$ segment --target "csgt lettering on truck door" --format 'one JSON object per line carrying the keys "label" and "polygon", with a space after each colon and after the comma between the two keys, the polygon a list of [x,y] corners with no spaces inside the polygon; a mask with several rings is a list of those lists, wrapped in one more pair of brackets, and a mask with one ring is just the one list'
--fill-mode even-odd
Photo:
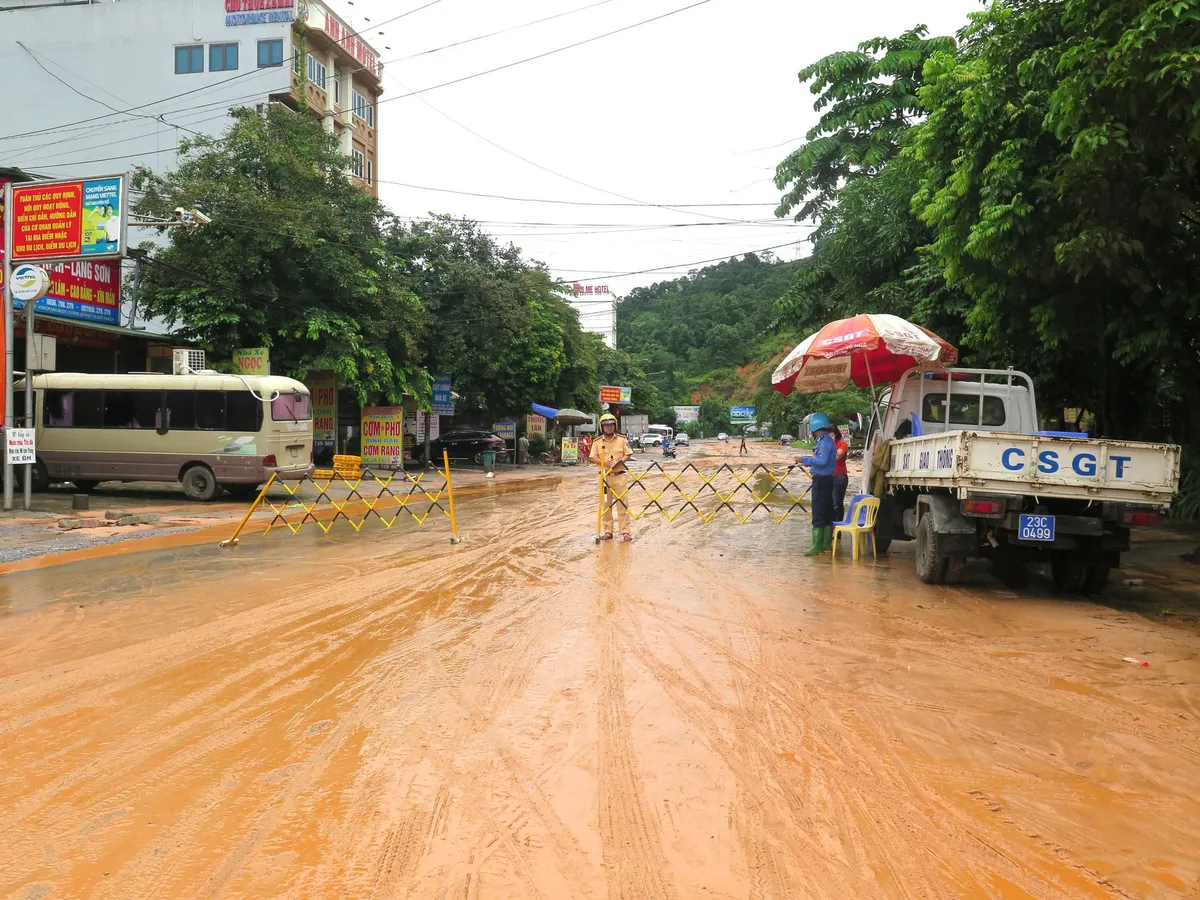
{"label": "csgt lettering on truck door", "polygon": [[[1069,461],[1060,458],[1059,452],[1055,450],[1044,450],[1039,453],[1037,459],[1037,471],[1043,474],[1054,474],[1067,467],[1076,474],[1083,477],[1094,477],[1098,475],[1098,460],[1094,453],[1084,451],[1076,453]],[[1001,463],[1006,470],[1016,472],[1023,471],[1027,465],[1027,455],[1024,449],[1017,447],[1009,447],[1001,454]],[[1115,466],[1115,477],[1119,479],[1126,478],[1127,466],[1133,458],[1129,456],[1110,456],[1108,461]]]}

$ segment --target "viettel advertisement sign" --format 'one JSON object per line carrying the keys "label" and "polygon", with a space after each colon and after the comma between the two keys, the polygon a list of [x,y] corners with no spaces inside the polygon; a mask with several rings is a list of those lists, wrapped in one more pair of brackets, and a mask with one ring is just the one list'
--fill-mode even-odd
{"label": "viettel advertisement sign", "polygon": [[7,218],[12,234],[13,260],[109,258],[119,258],[124,254],[126,235],[126,197],[124,176],[64,182],[48,182],[13,187],[13,208]]}
{"label": "viettel advertisement sign", "polygon": [[600,390],[600,400],[602,403],[619,404],[627,404],[631,403],[632,387],[610,386],[602,386]]}

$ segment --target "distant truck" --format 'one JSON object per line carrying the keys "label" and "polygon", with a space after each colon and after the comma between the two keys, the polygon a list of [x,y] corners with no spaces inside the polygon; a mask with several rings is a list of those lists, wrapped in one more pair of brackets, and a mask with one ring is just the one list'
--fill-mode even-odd
{"label": "distant truck", "polygon": [[1100,592],[1130,544],[1130,526],[1158,525],[1179,490],[1181,449],[1174,445],[1088,438],[1086,434],[1039,431],[1034,385],[1026,374],[1012,370],[955,369],[933,373],[909,372],[884,393],[869,426],[864,464],[864,487],[872,484],[872,461],[882,444],[889,441],[877,533],[880,551],[894,540],[915,540],[917,574],[926,584],[957,583],[968,558],[991,557],[1000,576],[1011,584],[1022,582],[1030,562],[1049,562],[1056,589],[1085,595]]}
{"label": "distant truck", "polygon": [[626,436],[631,445],[637,445],[640,441],[641,435],[649,430],[649,417],[645,414],[625,414],[620,417],[621,432]]}

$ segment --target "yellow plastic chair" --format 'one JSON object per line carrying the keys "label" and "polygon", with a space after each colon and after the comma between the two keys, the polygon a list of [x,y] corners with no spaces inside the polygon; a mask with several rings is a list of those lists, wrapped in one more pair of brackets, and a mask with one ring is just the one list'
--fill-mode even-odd
{"label": "yellow plastic chair", "polygon": [[835,525],[832,544],[833,558],[836,558],[840,534],[847,533],[852,539],[852,559],[857,560],[860,555],[860,542],[862,546],[862,553],[865,557],[865,543],[869,537],[873,558],[877,559],[876,541],[874,533],[880,502],[879,498],[868,496],[858,501],[852,514],[852,523]]}

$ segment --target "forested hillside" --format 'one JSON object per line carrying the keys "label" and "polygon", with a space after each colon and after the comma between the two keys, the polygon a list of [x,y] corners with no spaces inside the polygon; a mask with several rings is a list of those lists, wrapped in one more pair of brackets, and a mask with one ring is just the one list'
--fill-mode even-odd
{"label": "forested hillside", "polygon": [[856,391],[817,397],[795,395],[786,398],[770,390],[770,375],[778,361],[808,334],[791,325],[777,327],[778,303],[793,287],[807,260],[781,261],[768,254],[747,254],[677,279],[634,290],[617,305],[617,347],[632,357],[654,387],[657,403],[646,410],[657,421],[673,422],[672,405],[702,405],[700,428],[707,436],[730,428],[728,413],[730,405],[755,405],[761,421],[772,421],[775,434],[794,430],[800,418],[819,407],[839,419],[851,411],[868,409],[864,393]]}

